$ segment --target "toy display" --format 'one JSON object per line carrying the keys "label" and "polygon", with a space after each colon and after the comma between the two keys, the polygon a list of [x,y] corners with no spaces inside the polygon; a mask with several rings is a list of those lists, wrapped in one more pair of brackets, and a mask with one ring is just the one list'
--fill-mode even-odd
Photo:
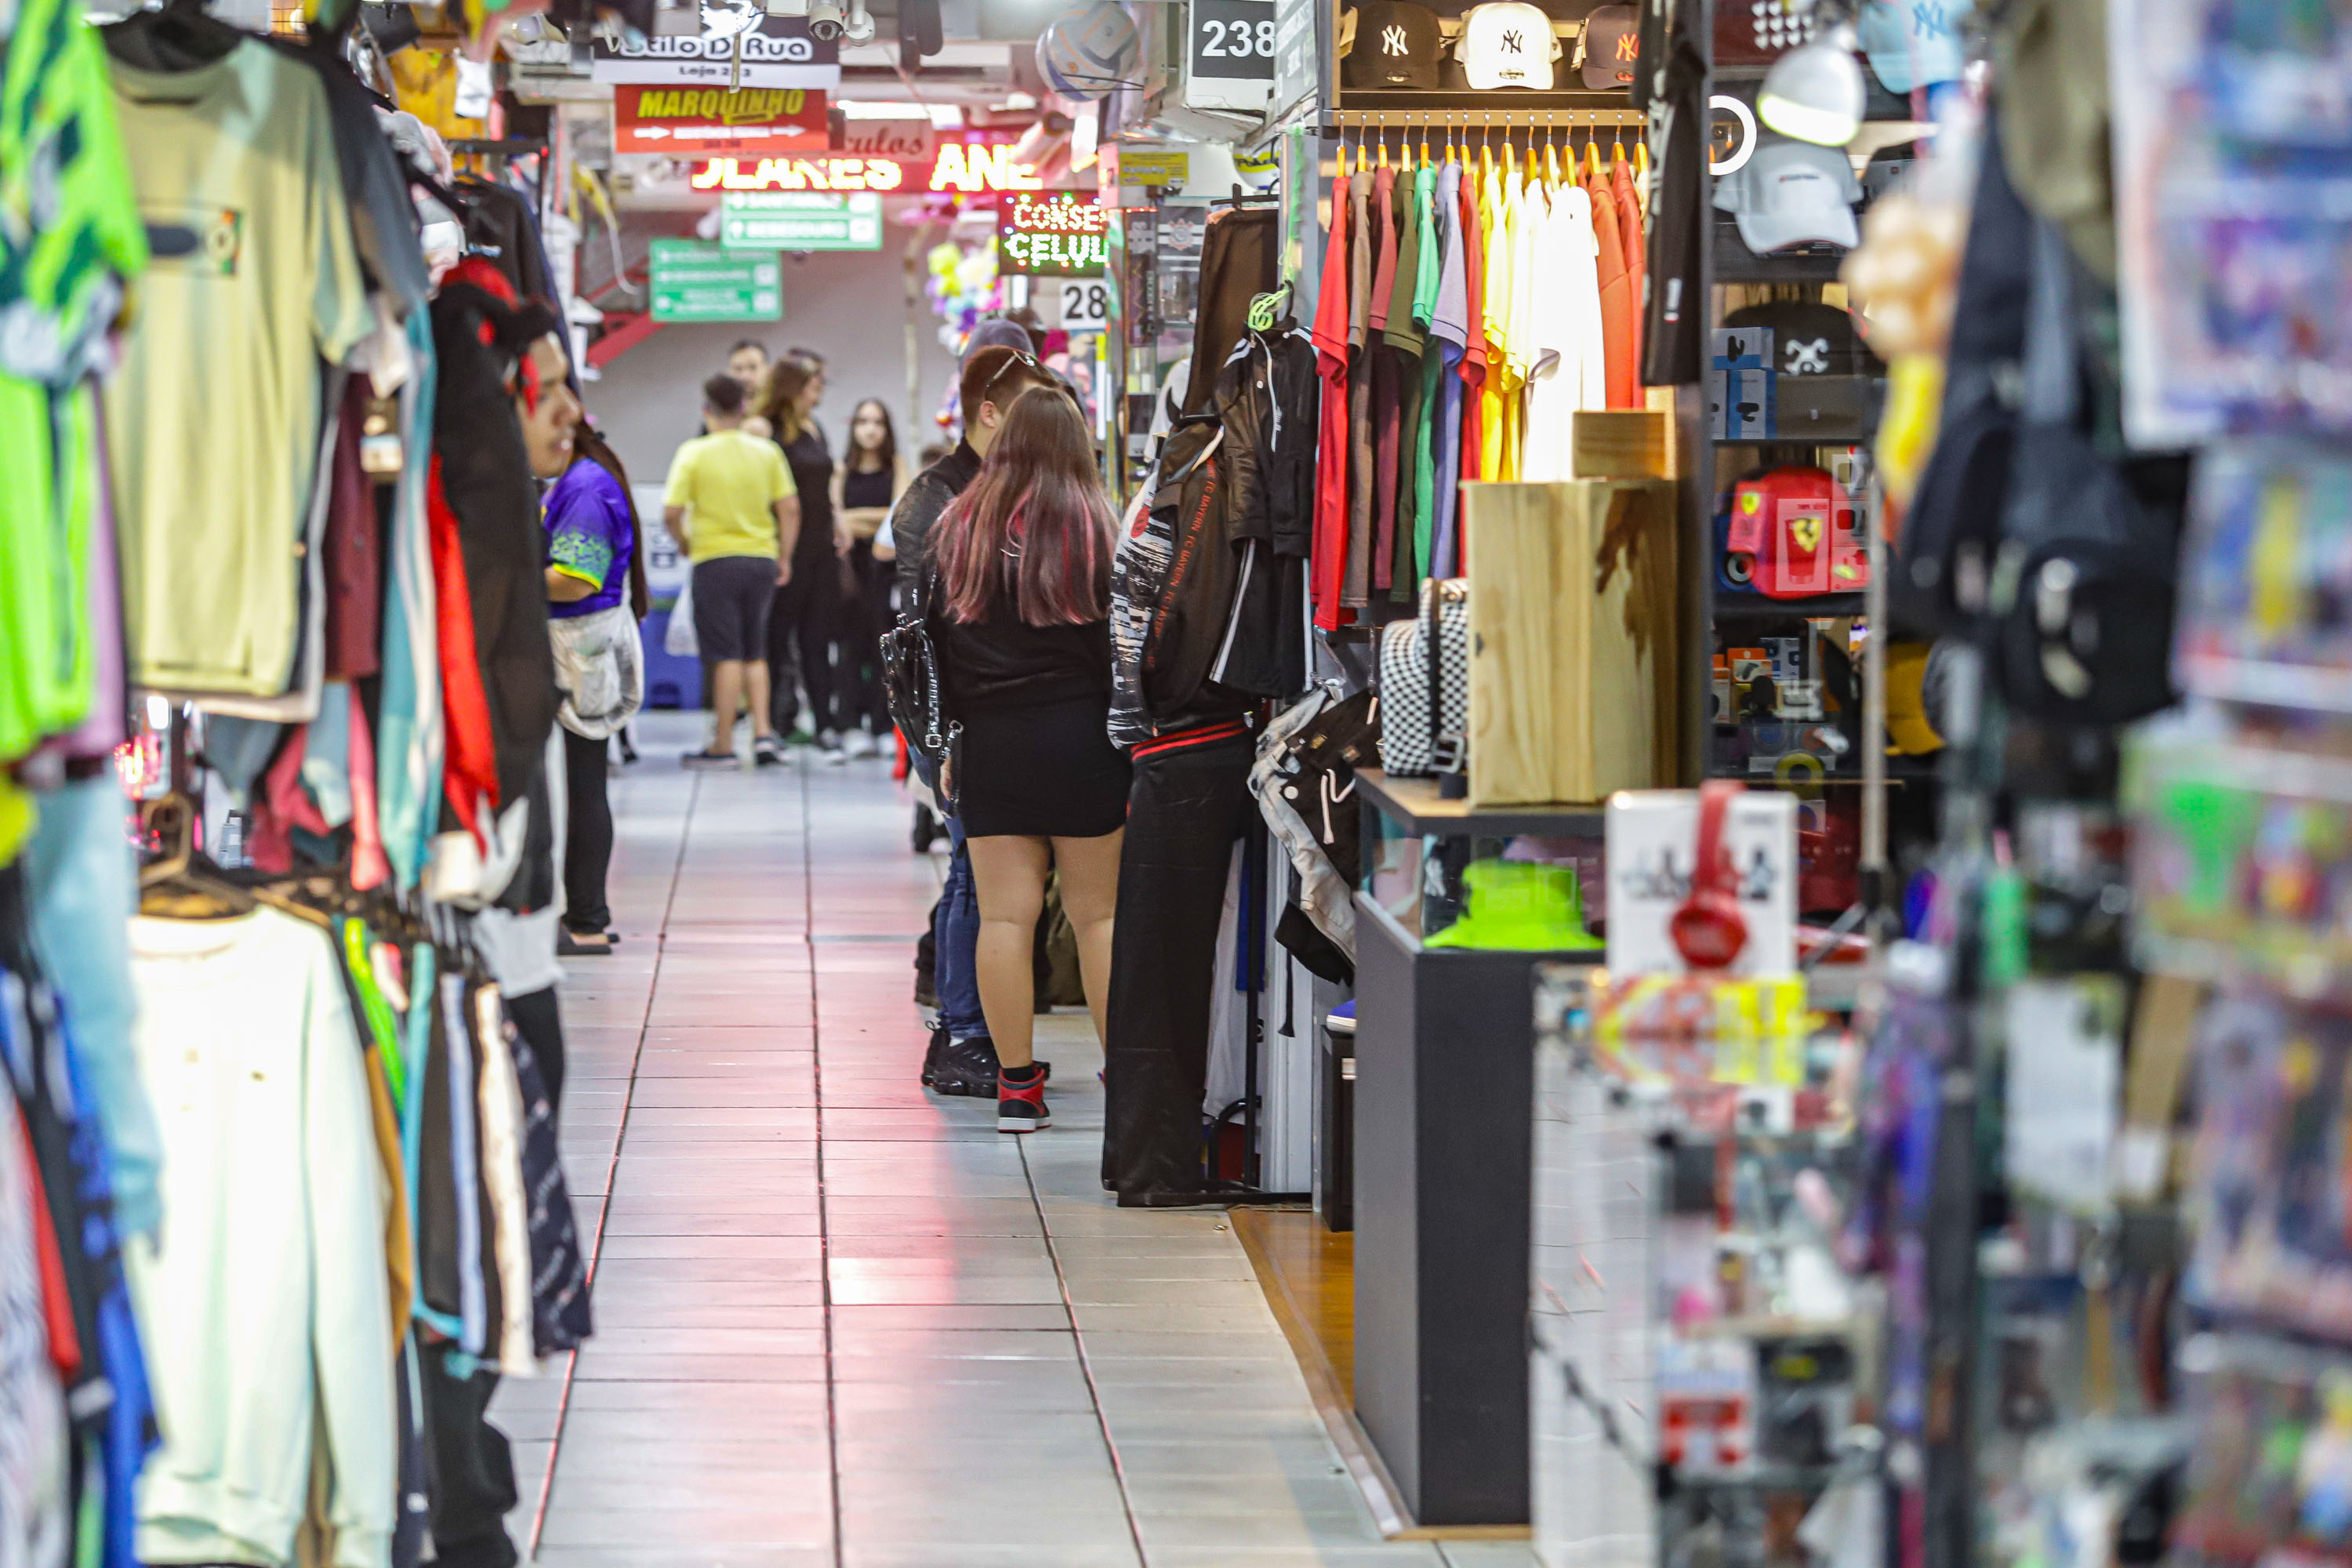
{"label": "toy display", "polygon": [[1868,585],[1867,545],[1858,529],[1853,498],[1826,469],[1792,465],[1772,468],[1742,479],[1734,489],[1723,550],[1722,573],[1729,583],[1780,600],[1837,592],[1857,591]]}
{"label": "toy display", "polygon": [[2232,443],[2217,447],[2199,466],[2183,567],[2175,672],[2183,689],[2213,698],[2340,711],[2352,710],[2352,460],[2338,451],[2284,443]]}

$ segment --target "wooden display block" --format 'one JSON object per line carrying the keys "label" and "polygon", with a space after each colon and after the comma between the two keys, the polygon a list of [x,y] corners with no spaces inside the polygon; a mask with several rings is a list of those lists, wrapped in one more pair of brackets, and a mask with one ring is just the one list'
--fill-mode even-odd
{"label": "wooden display block", "polygon": [[1577,479],[1673,478],[1670,415],[1658,409],[1582,410],[1571,416],[1570,472]]}
{"label": "wooden display block", "polygon": [[1550,483],[1468,483],[1462,489],[1471,629],[1469,802],[1475,806],[1601,801],[1618,789],[1660,787],[1679,782],[1679,588],[1674,485],[1661,480],[1580,480]]}

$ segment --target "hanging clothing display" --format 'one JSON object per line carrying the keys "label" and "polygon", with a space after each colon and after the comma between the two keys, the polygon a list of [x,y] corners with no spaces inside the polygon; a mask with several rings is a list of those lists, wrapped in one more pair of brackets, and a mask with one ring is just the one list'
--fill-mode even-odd
{"label": "hanging clothing display", "polygon": [[[565,340],[537,196],[502,170],[450,180],[446,149],[413,120],[397,148],[346,16],[312,15],[307,39],[259,38],[180,6],[95,29],[53,0],[29,0],[0,21],[0,476],[18,500],[0,521],[0,1321],[7,1322],[0,1561],[26,1565],[510,1563],[494,1482],[506,1445],[481,1415],[499,1375],[534,1374],[593,1331],[584,1258],[555,1137],[562,1047],[551,997],[521,1033],[493,971],[525,973],[510,948],[553,944],[556,684],[545,589],[547,536],[520,417],[534,343]],[[426,266],[419,211],[459,216],[481,254],[439,274]]]}
{"label": "hanging clothing display", "polygon": [[1312,340],[1321,398],[1309,592],[1315,625],[1335,630],[1380,605],[1409,604],[1421,580],[1461,572],[1459,484],[1467,479],[1542,480],[1568,479],[1574,413],[1643,405],[1638,380],[1640,242],[1628,239],[1633,167],[1620,142],[1604,162],[1597,141],[1563,163],[1558,145],[1546,142],[1522,151],[1517,145],[1407,149],[1402,167],[1389,163],[1390,150],[1345,147],[1331,187]]}

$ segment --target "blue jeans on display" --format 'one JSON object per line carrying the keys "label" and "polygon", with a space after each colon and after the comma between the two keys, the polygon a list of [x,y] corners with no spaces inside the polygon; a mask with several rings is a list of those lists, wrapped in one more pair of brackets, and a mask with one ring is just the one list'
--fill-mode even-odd
{"label": "blue jeans on display", "polygon": [[[969,852],[960,820],[946,817],[951,846],[951,855],[942,894],[933,914],[934,987],[940,1002],[939,1020],[954,1040],[982,1037],[989,1033],[980,999],[976,963],[976,947],[981,921]],[[936,789],[936,774],[925,765],[923,774]]]}

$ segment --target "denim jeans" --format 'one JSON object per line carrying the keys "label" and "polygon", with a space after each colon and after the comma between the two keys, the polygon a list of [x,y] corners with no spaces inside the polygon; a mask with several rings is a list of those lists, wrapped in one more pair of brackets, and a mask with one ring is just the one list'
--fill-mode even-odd
{"label": "denim jeans", "polygon": [[[981,922],[969,853],[960,822],[951,816],[946,819],[952,848],[943,891],[932,915],[935,948],[934,987],[940,1002],[940,1022],[955,1040],[988,1036],[988,1029],[981,1005],[976,967],[976,945]],[[925,777],[936,784],[931,770],[919,761]]]}

